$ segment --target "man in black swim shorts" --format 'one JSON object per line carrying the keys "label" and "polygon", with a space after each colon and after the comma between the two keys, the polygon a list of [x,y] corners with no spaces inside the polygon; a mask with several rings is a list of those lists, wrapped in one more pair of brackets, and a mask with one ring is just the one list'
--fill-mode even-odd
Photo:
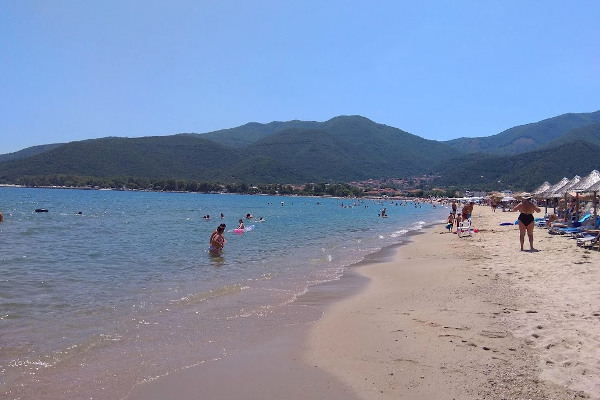
{"label": "man in black swim shorts", "polygon": [[532,202],[531,194],[525,193],[522,198],[521,203],[514,207],[514,211],[519,211],[520,213],[518,220],[520,235],[520,241],[521,251],[523,251],[525,233],[527,233],[530,246],[530,251],[536,251],[533,246],[533,240],[534,218],[533,213],[542,211]]}

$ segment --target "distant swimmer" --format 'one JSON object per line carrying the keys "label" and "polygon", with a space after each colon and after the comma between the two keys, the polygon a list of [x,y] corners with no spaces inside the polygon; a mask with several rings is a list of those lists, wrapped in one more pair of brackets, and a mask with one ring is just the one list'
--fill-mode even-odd
{"label": "distant swimmer", "polygon": [[3,223],[3,219],[4,219],[2,212],[0,212],[0,223]]}
{"label": "distant swimmer", "polygon": [[240,218],[239,221],[239,225],[237,229],[239,229],[243,230],[244,228],[244,224],[243,219]]}
{"label": "distant swimmer", "polygon": [[208,215],[203,216],[203,219],[208,220],[210,220],[210,215],[206,214]]}
{"label": "distant swimmer", "polygon": [[252,219],[255,217],[251,214],[250,213],[246,214],[246,219]]}

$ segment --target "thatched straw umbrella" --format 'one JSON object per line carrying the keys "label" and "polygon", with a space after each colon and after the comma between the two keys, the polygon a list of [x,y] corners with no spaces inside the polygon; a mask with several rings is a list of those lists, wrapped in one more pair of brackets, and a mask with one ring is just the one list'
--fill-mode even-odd
{"label": "thatched straw umbrella", "polygon": [[543,193],[552,187],[552,185],[547,181],[546,181],[531,193],[533,197],[536,197]]}
{"label": "thatched straw umbrella", "polygon": [[538,197],[546,200],[546,202],[551,199],[553,200],[554,208],[554,213],[556,213],[557,199],[563,196],[557,193],[559,193],[562,187],[566,186],[570,181],[567,177],[563,177],[560,181],[553,185],[544,192],[538,194]]}
{"label": "thatched straw umbrella", "polygon": [[[567,199],[568,194],[569,196],[569,192],[573,190],[573,188],[577,186],[582,179],[579,175],[576,175],[575,177],[570,180],[568,184],[561,188],[559,194],[563,194],[565,201],[565,206],[568,204]],[[575,215],[577,221],[579,218],[579,206],[578,199],[576,199],[576,202]]]}
{"label": "thatched straw umbrella", "polygon": [[594,225],[596,226],[598,218],[597,209],[597,195],[598,189],[593,189],[596,187],[600,188],[600,172],[594,169],[589,175],[584,178],[574,187],[571,189],[575,190],[578,199],[580,193],[586,193],[593,192],[594,217]]}
{"label": "thatched straw umbrella", "polygon": [[[541,198],[540,195],[550,188],[552,185],[547,181],[544,182],[544,183],[534,190],[531,194],[533,197],[537,199]],[[545,214],[547,214],[548,203],[546,199],[542,199],[544,200],[545,208]]]}

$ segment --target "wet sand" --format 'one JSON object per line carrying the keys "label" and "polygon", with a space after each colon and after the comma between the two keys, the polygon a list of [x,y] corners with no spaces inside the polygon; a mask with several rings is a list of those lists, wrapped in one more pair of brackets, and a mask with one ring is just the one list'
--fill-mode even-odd
{"label": "wet sand", "polygon": [[410,244],[396,248],[393,257],[356,266],[338,282],[316,287],[294,305],[319,306],[324,310],[323,318],[305,327],[294,326],[226,359],[187,369],[136,387],[129,399],[234,399],[338,399],[600,399],[600,252],[578,248],[572,239],[550,235],[543,229],[535,228],[535,242],[538,252],[519,252],[517,226],[500,226],[500,222],[515,222],[517,214],[493,212],[488,208],[475,207],[472,225],[480,231],[465,239],[446,232],[443,225],[431,227],[413,237]]}

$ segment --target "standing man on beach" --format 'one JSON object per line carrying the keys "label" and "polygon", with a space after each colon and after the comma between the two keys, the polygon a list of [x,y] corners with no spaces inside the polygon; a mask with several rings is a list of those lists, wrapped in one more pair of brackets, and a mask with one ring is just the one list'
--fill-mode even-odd
{"label": "standing man on beach", "polygon": [[520,243],[521,251],[523,251],[525,233],[527,233],[530,246],[530,251],[532,252],[536,251],[533,246],[533,230],[535,225],[533,213],[542,211],[532,201],[531,194],[525,193],[522,198],[521,203],[514,207],[514,211],[519,211],[520,213],[518,218],[518,222],[520,234]]}

